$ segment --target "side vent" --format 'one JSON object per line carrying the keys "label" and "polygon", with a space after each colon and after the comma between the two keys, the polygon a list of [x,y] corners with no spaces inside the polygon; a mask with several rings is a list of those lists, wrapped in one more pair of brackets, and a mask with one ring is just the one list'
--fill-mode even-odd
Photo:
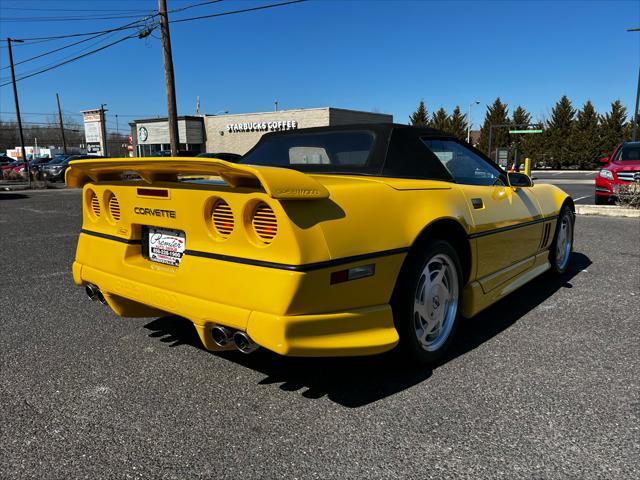
{"label": "side vent", "polygon": [[93,213],[96,217],[100,217],[101,212],[99,199],[98,198],[96,194],[92,190],[90,198],[90,203],[91,209]]}
{"label": "side vent", "polygon": [[266,244],[270,244],[273,240],[277,233],[277,220],[274,212],[265,202],[260,202],[255,209],[252,220],[252,224],[255,234]]}
{"label": "side vent", "polygon": [[545,222],[543,226],[543,232],[541,242],[539,248],[539,250],[543,250],[547,244],[547,243],[549,239],[551,224],[549,222]]}
{"label": "side vent", "polygon": [[228,238],[234,228],[234,219],[232,211],[230,207],[226,201],[220,199],[215,202],[212,211],[212,221],[217,234],[222,238]]}
{"label": "side vent", "polygon": [[108,206],[110,215],[115,222],[119,221],[121,217],[121,213],[119,203],[116,196],[112,194],[109,200]]}

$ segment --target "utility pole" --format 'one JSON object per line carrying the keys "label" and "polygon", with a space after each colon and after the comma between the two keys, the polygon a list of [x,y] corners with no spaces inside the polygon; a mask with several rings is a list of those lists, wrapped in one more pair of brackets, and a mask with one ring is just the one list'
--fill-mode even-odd
{"label": "utility pole", "polygon": [[[638,78],[635,107],[634,111],[633,120],[632,141],[636,141],[637,139],[638,120],[639,114],[640,92],[640,69],[639,67]],[[640,28],[631,28],[626,30],[629,32],[639,32]]]}
{"label": "utility pole", "polygon": [[640,116],[639,110],[640,94],[640,69],[639,67],[637,89],[635,106],[633,120],[632,140],[635,141],[637,140],[638,121],[638,117]]}
{"label": "utility pole", "polygon": [[23,41],[12,39],[7,37],[6,42],[7,40],[8,51],[12,81],[15,104],[21,147],[21,152],[25,166],[25,170],[29,186],[30,188],[31,184],[30,165],[26,157],[26,152],[20,111],[18,95],[15,76],[13,56],[12,53],[12,42],[23,43]]}
{"label": "utility pole", "polygon": [[177,157],[179,139],[174,75],[171,44],[168,18],[166,0],[158,0],[158,12],[160,17],[160,21],[164,59],[165,75],[168,109],[168,121],[171,156]]}
{"label": "utility pole", "polygon": [[105,110],[104,108],[106,104],[101,104],[100,109],[100,116],[101,134],[103,142],[103,149],[102,156],[108,156],[107,134],[106,125]]}
{"label": "utility pole", "polygon": [[471,109],[473,105],[477,105],[481,102],[477,101],[476,101],[474,102],[469,104],[468,113],[467,124],[468,122],[467,129],[467,143],[471,144],[470,143],[470,133],[472,121],[471,120]]}
{"label": "utility pole", "polygon": [[67,152],[67,148],[64,130],[63,118],[62,116],[59,97],[58,93],[56,93],[57,107],[58,107],[59,121],[62,140],[63,146],[63,152],[66,156]]}

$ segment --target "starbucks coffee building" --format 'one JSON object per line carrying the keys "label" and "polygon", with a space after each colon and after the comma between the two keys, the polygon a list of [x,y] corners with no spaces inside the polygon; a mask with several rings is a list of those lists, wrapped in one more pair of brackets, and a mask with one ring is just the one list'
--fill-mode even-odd
{"label": "starbucks coffee building", "polygon": [[[178,117],[179,143],[179,150],[186,150],[195,152],[226,153],[244,154],[255,145],[263,134],[270,132],[322,126],[341,125],[356,123],[391,123],[393,119],[392,115],[327,107],[323,108],[286,110],[258,113],[193,116]],[[161,150],[169,150],[168,124],[166,118],[136,120],[131,124],[134,152],[137,156],[147,156]]]}

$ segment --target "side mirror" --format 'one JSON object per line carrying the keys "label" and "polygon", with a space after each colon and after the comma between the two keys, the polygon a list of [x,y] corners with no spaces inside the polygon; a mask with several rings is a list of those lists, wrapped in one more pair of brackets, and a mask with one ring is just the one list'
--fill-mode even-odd
{"label": "side mirror", "polygon": [[523,173],[510,172],[508,175],[509,183],[511,187],[519,188],[522,187],[529,187],[533,186],[533,182],[529,176]]}
{"label": "side mirror", "polygon": [[599,162],[603,164],[608,164],[609,162],[609,157],[604,157],[599,159]]}

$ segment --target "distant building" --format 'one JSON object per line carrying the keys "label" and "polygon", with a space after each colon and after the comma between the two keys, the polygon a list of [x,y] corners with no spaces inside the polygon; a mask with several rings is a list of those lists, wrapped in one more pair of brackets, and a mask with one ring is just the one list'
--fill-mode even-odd
{"label": "distant building", "polygon": [[[195,152],[228,153],[244,154],[256,144],[263,134],[273,131],[292,130],[302,128],[360,123],[393,123],[393,115],[327,107],[322,108],[284,110],[278,111],[257,113],[189,116],[178,117],[179,149]],[[134,152],[137,156],[148,156],[158,151],[169,149],[168,123],[166,118],[136,120],[130,124],[133,138]]]}

